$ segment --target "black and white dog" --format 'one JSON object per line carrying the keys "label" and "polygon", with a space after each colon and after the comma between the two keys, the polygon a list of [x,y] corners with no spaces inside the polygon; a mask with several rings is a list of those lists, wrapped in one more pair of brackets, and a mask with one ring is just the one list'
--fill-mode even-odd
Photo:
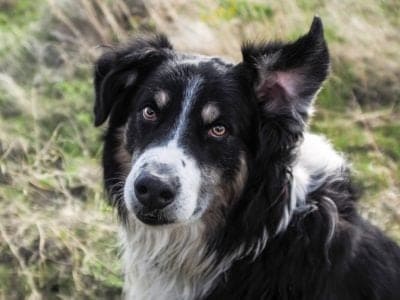
{"label": "black and white dog", "polygon": [[329,57],[320,19],[315,17],[309,32],[294,42],[280,43],[245,44],[242,49],[243,61],[238,64],[230,64],[218,58],[177,53],[163,35],[147,40],[137,40],[126,46],[112,50],[100,57],[95,66],[95,125],[100,125],[110,118],[105,138],[103,162],[105,187],[121,218],[125,277],[125,295],[127,299],[334,299],[347,300],[365,299],[400,300],[400,248],[356,213],[356,197],[346,162],[324,138],[307,132],[307,121],[312,113],[313,100],[328,73]]}

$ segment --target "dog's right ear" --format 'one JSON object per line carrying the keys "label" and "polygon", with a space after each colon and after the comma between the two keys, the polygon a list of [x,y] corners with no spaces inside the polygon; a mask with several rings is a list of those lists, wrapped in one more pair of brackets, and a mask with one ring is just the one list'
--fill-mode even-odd
{"label": "dog's right ear", "polygon": [[144,78],[171,54],[172,47],[167,38],[163,35],[159,35],[154,38],[147,40],[139,39],[121,48],[114,49],[103,54],[95,63],[94,74],[95,102],[94,109],[95,120],[94,122],[95,126],[99,126],[104,123],[117,103],[123,101],[127,92],[132,93]]}

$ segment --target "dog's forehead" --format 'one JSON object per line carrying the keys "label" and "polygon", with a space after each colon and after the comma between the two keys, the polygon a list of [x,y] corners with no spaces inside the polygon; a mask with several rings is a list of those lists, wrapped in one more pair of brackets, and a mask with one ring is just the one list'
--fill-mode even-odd
{"label": "dog's forehead", "polygon": [[193,54],[177,53],[173,59],[173,63],[180,65],[191,65],[199,67],[210,67],[215,69],[216,71],[225,72],[229,70],[233,67],[233,63],[225,58],[213,56],[209,56],[198,54]]}
{"label": "dog's forehead", "polygon": [[183,113],[187,116],[191,116],[186,124],[191,124],[200,117],[204,123],[209,124],[228,115],[233,116],[241,117],[243,111],[247,111],[248,104],[243,97],[243,89],[240,81],[240,77],[235,64],[224,58],[193,54],[185,54],[177,52],[171,52],[169,58],[160,65],[152,74],[144,85],[142,101],[145,102],[151,98],[159,110],[167,109],[169,111],[168,118],[178,117]]}
{"label": "dog's forehead", "polygon": [[170,58],[162,64],[148,81],[149,90],[154,92],[154,98],[159,108],[165,107],[168,103],[179,101],[183,101],[185,97],[185,93],[189,93],[192,106],[194,103],[205,105],[208,101],[213,100],[224,99],[226,103],[232,101],[232,95],[238,95],[239,85],[235,79],[234,64],[224,58],[194,54],[188,54],[173,52]]}

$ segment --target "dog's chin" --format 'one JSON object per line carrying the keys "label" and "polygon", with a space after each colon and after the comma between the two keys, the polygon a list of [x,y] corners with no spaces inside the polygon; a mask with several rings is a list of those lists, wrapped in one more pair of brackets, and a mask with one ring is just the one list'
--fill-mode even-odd
{"label": "dog's chin", "polygon": [[166,208],[162,209],[154,209],[148,208],[139,203],[138,201],[133,200],[128,202],[127,209],[130,214],[141,223],[152,226],[157,227],[168,227],[185,226],[192,223],[196,222],[200,220],[204,211],[200,208],[196,208],[192,214],[188,217],[184,217],[180,216],[174,212],[174,210],[167,206]]}
{"label": "dog's chin", "polygon": [[162,210],[152,210],[150,211],[143,208],[132,211],[133,215],[134,214],[136,219],[142,223],[154,227],[173,227],[186,226],[190,224],[198,222],[201,219],[199,215],[192,215],[190,218],[181,220],[174,215],[170,215]]}

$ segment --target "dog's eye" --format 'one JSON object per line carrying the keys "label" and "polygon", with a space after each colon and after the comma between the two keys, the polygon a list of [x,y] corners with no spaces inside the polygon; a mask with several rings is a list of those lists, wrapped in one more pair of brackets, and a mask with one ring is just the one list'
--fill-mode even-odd
{"label": "dog's eye", "polygon": [[221,125],[216,125],[209,129],[208,133],[210,136],[219,138],[225,136],[227,134],[227,130],[225,126]]}
{"label": "dog's eye", "polygon": [[144,108],[142,112],[143,114],[144,119],[148,120],[149,121],[155,121],[157,118],[156,112],[150,107],[148,106]]}

